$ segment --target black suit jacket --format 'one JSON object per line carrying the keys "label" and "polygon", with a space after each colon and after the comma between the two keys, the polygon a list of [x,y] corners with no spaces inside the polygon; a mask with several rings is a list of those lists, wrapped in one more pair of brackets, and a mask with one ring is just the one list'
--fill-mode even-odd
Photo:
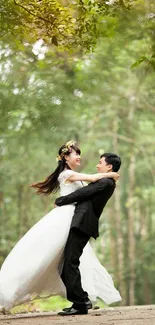
{"label": "black suit jacket", "polygon": [[97,182],[91,183],[86,187],[81,188],[70,194],[56,199],[55,203],[59,206],[70,204],[76,202],[76,206],[73,218],[71,225],[71,229],[73,227],[80,229],[83,232],[96,239],[99,235],[99,219],[104,207],[109,199],[112,195],[114,191],[116,185],[114,180],[110,178],[103,178]]}

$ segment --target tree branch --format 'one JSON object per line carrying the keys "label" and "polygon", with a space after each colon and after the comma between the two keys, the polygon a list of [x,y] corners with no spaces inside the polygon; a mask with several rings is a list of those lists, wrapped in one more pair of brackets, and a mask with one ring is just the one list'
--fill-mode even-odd
{"label": "tree branch", "polygon": [[15,5],[20,7],[26,11],[31,15],[40,19],[40,20],[44,20],[42,21],[49,23],[47,24],[52,24],[56,18],[54,16],[53,19],[52,21],[47,20],[49,19],[44,18],[41,16],[39,16],[35,14],[28,9],[26,8],[22,5],[16,2],[16,0],[14,0]]}
{"label": "tree branch", "polygon": [[123,135],[117,134],[119,133],[109,132],[103,132],[105,133],[97,134],[97,136],[102,136],[100,135],[104,136],[102,135],[107,136],[112,136],[110,137],[116,136],[117,138],[129,143],[135,143],[135,140],[131,138],[127,137]]}

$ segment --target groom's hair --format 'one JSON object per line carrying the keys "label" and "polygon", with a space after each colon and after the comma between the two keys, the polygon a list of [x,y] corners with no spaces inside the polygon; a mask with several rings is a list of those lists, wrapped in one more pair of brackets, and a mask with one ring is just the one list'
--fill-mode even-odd
{"label": "groom's hair", "polygon": [[113,172],[117,172],[119,169],[121,165],[121,158],[117,155],[113,153],[105,153],[101,155],[100,158],[106,157],[105,158],[105,160],[108,165],[112,165],[113,166],[112,169]]}

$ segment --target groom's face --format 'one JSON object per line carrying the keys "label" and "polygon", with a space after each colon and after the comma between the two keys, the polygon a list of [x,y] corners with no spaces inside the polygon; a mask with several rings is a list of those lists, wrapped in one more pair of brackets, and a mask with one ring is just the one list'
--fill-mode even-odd
{"label": "groom's face", "polygon": [[98,172],[101,173],[111,172],[112,170],[112,165],[106,163],[108,162],[105,161],[105,157],[101,157],[103,158],[100,158],[99,162],[96,167],[97,167]]}

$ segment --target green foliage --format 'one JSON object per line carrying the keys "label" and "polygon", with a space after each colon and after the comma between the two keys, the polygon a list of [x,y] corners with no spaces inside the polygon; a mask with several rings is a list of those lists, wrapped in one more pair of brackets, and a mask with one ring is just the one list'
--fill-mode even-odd
{"label": "green foliage", "polygon": [[12,309],[11,312],[14,313],[30,312],[35,311],[53,311],[60,310],[71,305],[70,304],[65,298],[59,296],[55,296],[47,299],[43,299],[32,301],[31,303],[18,306]]}
{"label": "green foliage", "polygon": [[65,1],[49,0],[40,0],[42,1],[33,0],[29,1],[25,0],[11,0],[7,1],[3,0],[1,2],[2,14],[1,18],[2,22],[2,38],[5,40],[9,39],[14,41],[19,44],[24,41],[35,41],[41,38],[49,44],[53,44],[63,49],[68,49],[72,51],[84,51],[92,49],[96,43],[99,37],[106,35],[106,36],[111,37],[117,28],[119,12],[125,16],[132,7],[136,10],[136,2],[131,0],[100,1],[88,0]]}
{"label": "green foliage", "polygon": [[[42,311],[46,312],[53,311],[58,311],[62,310],[62,309],[70,306],[72,304],[64,298],[60,296],[56,296],[46,299],[44,299],[36,300],[30,303],[18,306],[12,309],[11,312],[12,314],[17,313],[37,312],[41,312]],[[105,306],[105,304],[99,299],[98,298],[94,306],[99,306],[97,307],[104,308]]]}

